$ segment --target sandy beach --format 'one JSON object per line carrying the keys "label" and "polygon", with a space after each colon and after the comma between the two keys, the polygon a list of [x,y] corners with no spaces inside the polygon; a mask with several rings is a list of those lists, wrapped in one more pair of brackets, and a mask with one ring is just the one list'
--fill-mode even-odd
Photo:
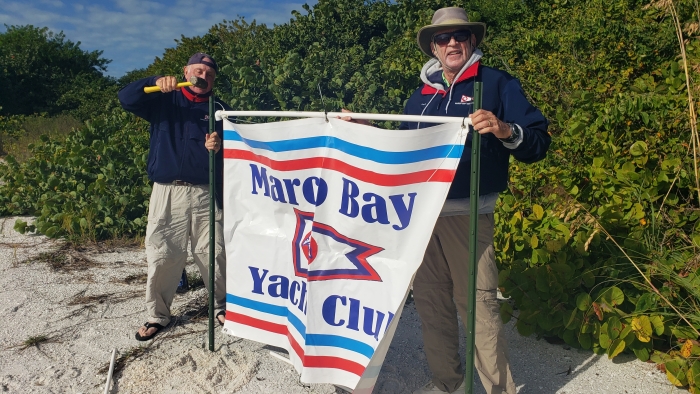
{"label": "sandy beach", "polygon": [[[111,352],[116,349],[117,361],[110,393],[346,393],[332,384],[308,384],[301,382],[294,368],[284,361],[288,356],[284,350],[224,334],[217,325],[214,353],[208,350],[206,289],[201,287],[176,296],[173,307],[175,317],[169,326],[152,341],[139,342],[134,339],[135,330],[147,319],[144,303],[146,272],[145,250],[140,246],[104,244],[81,248],[67,247],[65,242],[36,235],[21,235],[12,229],[16,218],[0,218],[0,393],[104,393]],[[519,335],[511,322],[506,325],[513,375],[520,394],[581,393],[680,393],[653,364],[640,362],[630,355],[621,355],[613,361],[590,352]],[[423,353],[419,319],[412,303],[405,306],[374,392],[387,394],[410,393],[427,382],[431,377]],[[484,390],[476,377],[475,392],[483,394]],[[197,267],[188,263],[187,270],[194,275]]]}

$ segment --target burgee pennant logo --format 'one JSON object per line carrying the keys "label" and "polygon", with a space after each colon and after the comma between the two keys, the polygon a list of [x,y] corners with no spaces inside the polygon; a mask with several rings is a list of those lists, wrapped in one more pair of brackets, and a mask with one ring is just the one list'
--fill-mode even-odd
{"label": "burgee pennant logo", "polygon": [[[381,252],[383,248],[368,244],[343,235],[329,225],[314,221],[314,214],[294,209],[296,220],[296,227],[292,245],[293,263],[296,276],[305,278],[309,281],[317,281],[338,279],[382,281],[381,277],[367,261],[369,257]],[[332,258],[321,263],[316,260],[320,249],[325,249],[318,244],[328,246],[333,245],[334,250],[343,250],[342,254],[335,253]]]}

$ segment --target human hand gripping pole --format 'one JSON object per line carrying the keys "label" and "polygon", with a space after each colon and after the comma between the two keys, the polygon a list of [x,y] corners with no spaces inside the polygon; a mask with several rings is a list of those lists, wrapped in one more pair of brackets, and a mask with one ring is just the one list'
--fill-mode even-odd
{"label": "human hand gripping pole", "polygon": [[[192,75],[188,82],[182,82],[177,84],[177,88],[180,88],[190,86],[194,86],[199,88],[206,89],[208,85],[206,80]],[[161,88],[158,86],[150,86],[148,87],[144,87],[144,92],[147,93],[160,92]]]}
{"label": "human hand gripping pole", "polygon": [[[371,121],[364,119],[355,119],[350,115],[346,115],[348,116],[338,116],[339,119],[353,123],[356,123],[371,126]],[[342,107],[341,112],[345,114],[351,114],[352,112]]]}

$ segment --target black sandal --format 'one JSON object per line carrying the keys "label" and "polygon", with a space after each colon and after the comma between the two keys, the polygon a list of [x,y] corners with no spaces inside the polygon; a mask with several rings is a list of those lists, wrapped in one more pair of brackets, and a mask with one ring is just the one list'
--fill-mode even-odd
{"label": "black sandal", "polygon": [[[225,322],[226,318],[226,312],[227,311],[223,310],[219,312],[218,312],[215,317],[218,322],[219,322],[220,326],[223,326]],[[224,322],[222,322],[217,318],[220,316],[224,316]]]}
{"label": "black sandal", "polygon": [[149,335],[141,336],[137,331],[135,335],[135,339],[139,341],[146,341],[151,339],[165,327],[157,323],[153,323],[147,322],[143,325],[147,330],[150,328],[155,328],[157,329],[153,334]]}

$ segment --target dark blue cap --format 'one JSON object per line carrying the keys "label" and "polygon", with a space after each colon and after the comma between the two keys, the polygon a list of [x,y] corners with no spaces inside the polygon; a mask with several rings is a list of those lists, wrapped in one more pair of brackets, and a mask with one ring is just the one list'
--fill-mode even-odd
{"label": "dark blue cap", "polygon": [[198,52],[191,56],[187,64],[187,65],[198,64],[204,64],[212,68],[218,73],[218,67],[216,62],[214,58],[209,55],[204,53]]}

